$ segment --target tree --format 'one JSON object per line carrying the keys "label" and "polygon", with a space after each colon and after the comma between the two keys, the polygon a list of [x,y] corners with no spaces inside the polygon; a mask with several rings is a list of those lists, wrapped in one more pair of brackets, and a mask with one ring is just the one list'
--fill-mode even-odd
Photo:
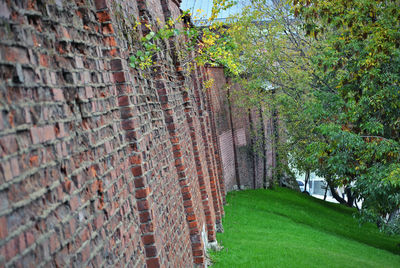
{"label": "tree", "polygon": [[341,0],[337,1],[294,1],[294,11],[304,22],[304,28],[308,34],[316,39],[323,35],[325,45],[320,54],[313,57],[314,68],[316,75],[326,82],[326,87],[322,86],[323,92],[318,98],[329,118],[318,127],[327,140],[319,145],[319,161],[329,168],[329,172],[343,184],[348,185],[351,192],[364,200],[362,215],[364,219],[376,221],[378,226],[397,230],[389,226],[394,222],[393,217],[399,209],[400,201],[399,153],[400,139],[399,127],[400,121],[400,13],[400,1],[375,1],[371,0],[349,1]]}

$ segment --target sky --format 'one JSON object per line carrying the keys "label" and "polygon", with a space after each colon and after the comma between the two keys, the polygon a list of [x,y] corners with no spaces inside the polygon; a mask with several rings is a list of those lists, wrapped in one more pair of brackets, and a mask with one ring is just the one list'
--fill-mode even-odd
{"label": "sky", "polygon": [[[182,10],[190,10],[192,14],[195,14],[197,9],[201,9],[202,10],[209,16],[207,16],[208,18],[211,13],[212,7],[212,0],[182,0],[181,7]],[[240,5],[237,5],[225,11],[221,11],[219,15],[218,14],[218,18],[225,18],[230,16],[228,15],[232,15],[239,12],[240,10]]]}

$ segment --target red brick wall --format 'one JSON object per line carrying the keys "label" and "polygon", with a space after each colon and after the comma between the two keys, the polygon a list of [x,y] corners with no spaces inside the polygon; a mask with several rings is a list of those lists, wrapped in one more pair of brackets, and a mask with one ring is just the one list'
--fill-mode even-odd
{"label": "red brick wall", "polygon": [[234,185],[236,184],[235,179],[235,169],[233,140],[231,130],[231,125],[229,119],[229,111],[227,103],[226,89],[227,81],[224,74],[223,68],[217,67],[208,67],[206,70],[207,74],[204,79],[208,81],[212,80],[212,86],[206,92],[209,100],[208,107],[209,111],[211,111],[212,121],[214,125],[212,129],[214,130],[216,139],[215,143],[218,147],[217,152],[220,156],[220,164],[219,171],[223,178],[224,178],[225,190],[228,191],[232,190]]}
{"label": "red brick wall", "polygon": [[202,86],[208,74],[200,67],[189,78],[179,72],[180,63],[170,54],[160,54],[154,73],[146,73],[128,68],[128,60],[134,40],[126,32],[134,23],[132,17],[152,22],[179,15],[178,1],[156,0],[37,1],[33,0],[8,1],[0,0],[0,157],[0,266],[109,266],[190,267],[194,264],[204,265],[205,259],[205,245],[215,240],[215,231],[221,224],[225,186],[222,176],[222,167],[213,108]]}
{"label": "red brick wall", "polygon": [[[237,189],[237,184],[235,168],[237,166],[241,187],[246,188],[263,188],[265,177],[268,187],[275,164],[275,157],[272,144],[272,121],[266,114],[257,107],[248,107],[242,105],[240,97],[245,89],[233,83],[225,77],[223,68],[215,67],[207,67],[208,78],[213,80],[212,86],[207,92],[209,96],[209,101],[214,119],[217,139],[221,158],[220,162],[226,190],[229,191]],[[229,86],[231,105],[229,108],[228,95],[227,90]],[[249,113],[251,113],[252,125],[251,127]],[[232,124],[230,121],[230,112],[232,115]],[[261,144],[264,137],[265,143]],[[265,153],[263,149],[263,144],[265,147]],[[235,163],[235,153],[237,158]]]}

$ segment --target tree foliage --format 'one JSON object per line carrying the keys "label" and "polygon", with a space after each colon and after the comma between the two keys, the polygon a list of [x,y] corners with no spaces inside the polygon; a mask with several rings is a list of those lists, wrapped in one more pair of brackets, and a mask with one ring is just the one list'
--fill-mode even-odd
{"label": "tree foliage", "polygon": [[[396,223],[393,219],[399,209],[400,199],[399,177],[400,157],[400,134],[399,129],[400,109],[400,1],[384,1],[363,0],[359,1],[294,1],[294,11],[303,21],[303,27],[309,36],[324,38],[324,44],[319,54],[312,58],[316,74],[326,82],[327,87],[321,87],[323,92],[319,99],[329,117],[324,123],[319,125],[319,129],[326,139],[318,153],[321,154],[320,161],[329,167],[329,172],[338,179],[341,184],[352,186],[353,194],[364,200],[362,213],[363,219],[376,221],[380,226],[388,227]],[[397,229],[389,227],[392,231]]]}

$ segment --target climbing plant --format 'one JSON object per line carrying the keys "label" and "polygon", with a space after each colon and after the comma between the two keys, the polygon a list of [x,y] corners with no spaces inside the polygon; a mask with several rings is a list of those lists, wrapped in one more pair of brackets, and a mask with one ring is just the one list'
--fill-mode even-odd
{"label": "climbing plant", "polygon": [[[148,30],[147,34],[138,40],[140,47],[130,57],[130,66],[133,68],[138,68],[142,70],[149,68],[155,64],[154,59],[156,54],[167,48],[161,44],[170,41],[175,37],[175,41],[180,40],[176,53],[183,67],[186,67],[189,72],[194,63],[200,65],[223,66],[231,73],[237,75],[239,72],[239,66],[233,53],[235,45],[226,33],[226,29],[223,24],[214,21],[219,11],[232,5],[233,3],[225,1],[216,1],[213,6],[213,11],[211,17],[207,20],[207,24],[203,26],[195,26],[186,19],[192,15],[189,11],[185,11],[178,17],[174,19],[170,19],[164,24],[158,18],[155,25],[146,24],[145,26]],[[135,28],[141,25],[141,23],[136,23]],[[202,14],[201,9],[197,13]]]}

